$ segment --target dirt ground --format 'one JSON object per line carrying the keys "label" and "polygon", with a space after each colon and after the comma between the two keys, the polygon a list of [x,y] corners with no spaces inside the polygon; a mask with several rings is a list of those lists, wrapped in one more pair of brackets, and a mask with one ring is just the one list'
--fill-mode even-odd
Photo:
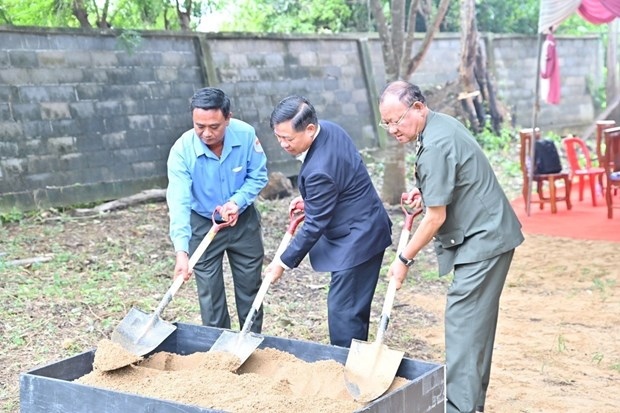
{"label": "dirt ground", "polygon": [[[506,413],[617,412],[620,389],[620,272],[618,265],[620,244],[554,238],[526,235],[526,242],[518,249],[503,293],[491,381],[486,412]],[[156,304],[169,284],[172,265],[165,203],[135,206],[94,219],[57,219],[54,214],[27,225],[14,225],[2,227],[1,251],[12,251],[19,242],[33,256],[66,251],[69,256],[61,274],[50,274],[47,266],[0,267],[0,289],[7,316],[0,320],[0,332],[8,344],[0,350],[0,404],[3,412],[18,412],[19,374],[40,365],[95,347],[100,340],[107,337],[147,287],[131,279],[158,260],[164,263],[156,278],[157,285],[148,291],[151,305]],[[407,357],[438,363],[443,363],[443,305],[449,279],[437,277],[433,253],[428,248],[410,272],[409,280],[397,294],[386,341],[390,347],[405,351]],[[264,334],[327,343],[326,302],[327,274],[314,273],[305,262],[271,287],[265,300]],[[57,278],[87,276],[92,267],[105,263],[118,269],[97,281],[101,295],[109,289],[116,299],[126,302],[127,306],[114,308],[107,302],[83,304],[69,293],[78,288],[70,284],[56,296],[46,296],[15,306],[28,283],[40,280],[44,283],[62,284]],[[267,202],[262,207],[267,260],[272,256],[287,225],[281,210],[289,201]],[[170,320],[199,324],[194,286],[184,286],[163,316]],[[386,283],[381,281],[373,305],[373,336],[380,313]],[[391,208],[396,242],[403,215],[398,208]],[[118,273],[133,286],[124,290],[114,289]],[[17,316],[28,317],[28,326],[16,333]],[[392,248],[386,255],[386,263],[395,256]],[[26,258],[9,254],[3,259]]]}

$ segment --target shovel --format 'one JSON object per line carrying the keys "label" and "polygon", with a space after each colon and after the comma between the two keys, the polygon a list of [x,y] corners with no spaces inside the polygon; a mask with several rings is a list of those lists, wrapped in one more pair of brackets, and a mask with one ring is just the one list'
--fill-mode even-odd
{"label": "shovel", "polygon": [[[403,351],[390,349],[383,343],[384,335],[388,325],[396,290],[395,278],[390,278],[384,302],[377,334],[374,343],[368,343],[353,338],[344,369],[344,376],[346,388],[356,401],[365,403],[374,400],[382,395],[391,386],[404,355]],[[422,212],[421,208],[410,213],[404,205],[407,194],[403,193],[401,199],[401,207],[405,215],[405,219],[399,241],[397,253],[401,252],[407,244],[415,216]]]}
{"label": "shovel", "polygon": [[[263,300],[271,283],[271,277],[265,277],[254,300],[249,313],[240,332],[236,333],[231,331],[223,331],[219,337],[210,349],[210,351],[219,351],[231,354],[238,358],[237,364],[231,366],[231,371],[235,371],[245,362],[265,338],[261,335],[250,331],[253,324],[256,319]],[[297,227],[304,220],[303,207],[303,203],[296,204],[290,213],[290,222],[274,256],[274,260],[277,260],[285,250],[293,236]]]}
{"label": "shovel", "polygon": [[[184,277],[178,276],[161,300],[154,313],[150,315],[134,307],[130,311],[112,333],[111,341],[119,344],[127,351],[137,356],[142,356],[150,352],[160,345],[177,327],[161,319],[160,315],[164,309],[171,301],[176,293],[184,282]],[[191,271],[198,260],[203,254],[219,230],[224,227],[232,225],[233,221],[216,223],[214,214],[222,212],[219,205],[215,210],[212,217],[213,225],[192,255],[189,260],[188,269]]]}

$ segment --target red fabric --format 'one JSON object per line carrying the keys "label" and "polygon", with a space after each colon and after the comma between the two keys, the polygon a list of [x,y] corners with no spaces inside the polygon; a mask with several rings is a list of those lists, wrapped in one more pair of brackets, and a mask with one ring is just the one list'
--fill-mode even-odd
{"label": "red fabric", "polygon": [[[620,214],[620,210],[615,209],[613,219],[607,219],[607,207],[603,196],[599,194],[597,206],[592,206],[589,191],[585,191],[583,201],[579,201],[576,185],[573,185],[571,200],[573,209],[567,210],[565,201],[558,202],[556,215],[550,212],[550,204],[546,203],[543,210],[539,210],[539,205],[536,201],[538,195],[533,191],[529,218],[525,210],[525,203],[522,196],[511,203],[523,227],[524,234],[536,234],[587,240],[598,240],[620,242]],[[614,196],[614,204],[620,204],[620,193]],[[559,196],[564,194],[561,188]]]}
{"label": "red fabric", "polygon": [[611,12],[614,16],[619,17],[620,17],[620,0],[599,0],[602,5]]}
{"label": "red fabric", "polygon": [[549,33],[543,45],[543,52],[542,56],[543,62],[541,69],[541,77],[549,82],[543,89],[548,89],[546,96],[543,96],[548,103],[553,104],[558,104],[560,101],[560,72],[558,62],[556,47],[556,41],[553,34]]}
{"label": "red fabric", "polygon": [[[583,0],[578,8],[578,13],[587,21],[594,24],[601,24],[608,23],[615,19],[616,15],[611,10],[611,9],[604,5],[605,1],[603,0]],[[620,3],[618,0],[607,0],[607,2]]]}

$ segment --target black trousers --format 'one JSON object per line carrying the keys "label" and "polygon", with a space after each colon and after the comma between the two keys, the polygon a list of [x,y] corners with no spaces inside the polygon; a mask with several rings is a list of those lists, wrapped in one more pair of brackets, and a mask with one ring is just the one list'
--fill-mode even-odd
{"label": "black trousers", "polygon": [[360,265],[341,271],[332,272],[327,302],[328,308],[328,324],[331,344],[343,347],[350,347],[352,339],[367,341],[368,337],[371,306],[383,258],[384,252],[381,252]]}

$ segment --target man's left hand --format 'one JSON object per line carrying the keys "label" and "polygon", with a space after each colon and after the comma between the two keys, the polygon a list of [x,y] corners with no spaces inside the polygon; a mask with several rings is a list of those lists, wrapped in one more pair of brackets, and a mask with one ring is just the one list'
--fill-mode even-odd
{"label": "man's left hand", "polygon": [[388,272],[386,276],[387,280],[394,278],[396,285],[396,289],[400,289],[406,278],[407,274],[409,268],[401,262],[398,256],[392,263],[389,268]]}

